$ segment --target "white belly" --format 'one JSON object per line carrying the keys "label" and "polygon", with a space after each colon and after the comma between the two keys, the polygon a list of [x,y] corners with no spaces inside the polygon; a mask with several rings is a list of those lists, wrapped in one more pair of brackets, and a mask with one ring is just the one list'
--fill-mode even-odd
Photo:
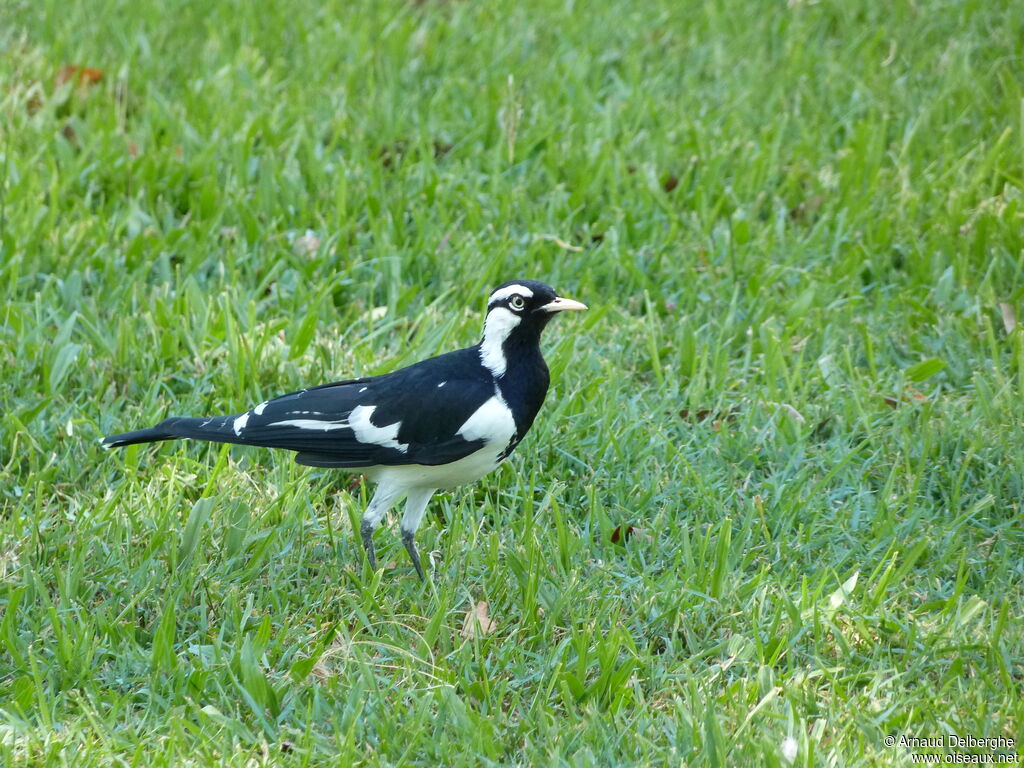
{"label": "white belly", "polygon": [[499,457],[505,445],[488,445],[474,453],[453,462],[441,465],[423,465],[415,464],[367,468],[365,474],[375,481],[400,486],[404,488],[447,488],[474,482],[495,469],[501,464]]}

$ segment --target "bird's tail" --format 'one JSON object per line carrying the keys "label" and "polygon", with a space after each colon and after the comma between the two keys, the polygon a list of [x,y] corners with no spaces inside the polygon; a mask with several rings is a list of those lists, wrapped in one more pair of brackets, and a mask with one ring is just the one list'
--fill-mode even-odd
{"label": "bird's tail", "polygon": [[108,449],[143,443],[147,443],[186,438],[215,442],[240,443],[248,442],[239,435],[244,424],[245,413],[241,415],[205,418],[171,417],[150,428],[133,431],[101,438],[100,443],[103,448]]}

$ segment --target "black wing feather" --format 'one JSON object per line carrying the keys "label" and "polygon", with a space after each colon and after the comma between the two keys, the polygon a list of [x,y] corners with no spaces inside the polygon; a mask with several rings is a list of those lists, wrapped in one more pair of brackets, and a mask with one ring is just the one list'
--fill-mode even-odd
{"label": "black wing feather", "polygon": [[[179,438],[185,438],[293,450],[299,463],[313,466],[354,468],[380,465],[443,464],[458,460],[483,447],[484,440],[467,441],[457,431],[482,404],[495,395],[495,384],[481,364],[474,347],[438,356],[382,376],[341,381],[297,391],[269,400],[242,414],[205,418],[169,418],[152,428],[104,438],[104,446],[111,447]],[[356,430],[347,422],[359,406],[372,409],[368,426],[382,429],[396,425],[398,429],[382,433],[372,429]]]}
{"label": "black wing feather", "polygon": [[[476,354],[469,350],[460,350],[378,377],[347,380],[310,388],[278,397],[250,411],[239,436],[248,444],[298,451],[297,462],[313,466],[350,467],[411,464],[445,464],[467,456],[483,446],[483,440],[467,441],[456,433],[475,411],[495,393],[493,381],[485,373]],[[390,440],[378,438],[378,442],[361,441],[355,429],[344,425],[358,406],[373,408],[369,424],[380,429],[398,424],[397,434]]]}

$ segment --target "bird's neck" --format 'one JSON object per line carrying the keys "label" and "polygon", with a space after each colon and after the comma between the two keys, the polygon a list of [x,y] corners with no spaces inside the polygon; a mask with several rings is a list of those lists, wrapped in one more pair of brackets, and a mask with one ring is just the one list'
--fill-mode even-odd
{"label": "bird's neck", "polygon": [[549,383],[549,373],[540,351],[540,336],[544,323],[523,323],[518,316],[503,308],[497,308],[490,311],[486,317],[483,338],[478,346],[481,363],[492,373],[502,397],[512,410],[516,420],[517,431],[520,436],[524,435],[532,423],[543,402]]}
{"label": "bird's neck", "polygon": [[502,397],[511,408],[516,419],[517,432],[522,435],[530,428],[543,403],[549,384],[549,372],[540,350],[539,335],[512,333],[502,345],[506,367],[503,375],[496,376],[496,382]]}

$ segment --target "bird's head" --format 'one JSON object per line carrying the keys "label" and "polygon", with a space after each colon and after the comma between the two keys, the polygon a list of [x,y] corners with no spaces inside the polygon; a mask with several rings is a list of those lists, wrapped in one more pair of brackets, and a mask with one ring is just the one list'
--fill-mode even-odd
{"label": "bird's head", "polygon": [[507,367],[505,349],[509,345],[536,345],[542,330],[558,312],[570,310],[586,310],[587,306],[577,301],[559,296],[552,287],[542,282],[530,280],[518,280],[505,283],[495,288],[489,296],[481,352],[484,363],[497,375],[502,375]]}

